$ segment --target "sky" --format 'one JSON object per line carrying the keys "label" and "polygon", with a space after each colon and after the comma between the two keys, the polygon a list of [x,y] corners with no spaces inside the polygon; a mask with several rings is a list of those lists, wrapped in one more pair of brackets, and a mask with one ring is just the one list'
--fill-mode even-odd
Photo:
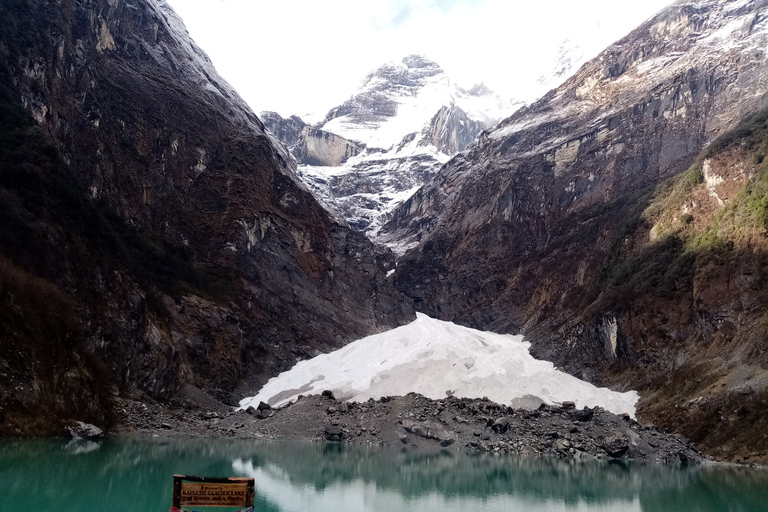
{"label": "sky", "polygon": [[594,56],[673,1],[669,0],[167,0],[183,19],[191,36],[212,60],[219,74],[233,86],[256,113],[270,109],[284,116],[299,115],[308,119],[319,117],[351,96],[367,74],[387,62],[400,60],[406,55],[419,53],[439,64],[453,81],[466,89],[481,81],[507,99],[526,97],[539,76],[551,73],[558,49],[566,39],[580,46],[589,57]]}

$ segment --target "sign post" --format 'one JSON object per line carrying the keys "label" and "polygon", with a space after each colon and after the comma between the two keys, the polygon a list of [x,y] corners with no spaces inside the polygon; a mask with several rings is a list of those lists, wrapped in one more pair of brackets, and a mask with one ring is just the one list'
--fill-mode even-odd
{"label": "sign post", "polygon": [[169,512],[181,512],[184,507],[238,507],[246,511],[252,512],[255,498],[254,478],[224,477],[206,477],[182,475],[174,475],[173,494],[172,506]]}

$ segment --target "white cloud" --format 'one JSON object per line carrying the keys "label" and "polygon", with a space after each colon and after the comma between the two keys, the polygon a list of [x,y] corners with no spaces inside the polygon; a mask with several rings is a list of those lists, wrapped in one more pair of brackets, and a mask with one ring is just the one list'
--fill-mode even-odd
{"label": "white cloud", "polygon": [[173,8],[182,16],[192,37],[210,56],[220,74],[232,84],[255,111],[275,110],[285,115],[313,112],[323,113],[349,97],[366,74],[385,62],[418,52],[436,61],[457,81],[467,86],[483,81],[502,94],[513,96],[542,73],[548,72],[552,57],[566,36],[580,44],[592,55],[622,36],[667,4],[670,0],[623,1],[611,0],[419,0],[327,0],[323,2],[311,0],[168,0]]}

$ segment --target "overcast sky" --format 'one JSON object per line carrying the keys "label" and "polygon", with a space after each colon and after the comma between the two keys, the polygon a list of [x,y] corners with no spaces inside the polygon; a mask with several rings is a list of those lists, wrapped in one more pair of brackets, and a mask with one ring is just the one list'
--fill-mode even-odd
{"label": "overcast sky", "polygon": [[454,81],[467,88],[481,81],[507,98],[520,97],[540,75],[550,72],[558,48],[566,38],[579,44],[589,56],[595,55],[673,1],[669,0],[167,0],[183,19],[192,37],[207,53],[222,76],[230,82],[255,111],[274,110],[283,115],[323,114],[350,97],[367,73],[385,63],[413,53],[420,53],[440,64]]}

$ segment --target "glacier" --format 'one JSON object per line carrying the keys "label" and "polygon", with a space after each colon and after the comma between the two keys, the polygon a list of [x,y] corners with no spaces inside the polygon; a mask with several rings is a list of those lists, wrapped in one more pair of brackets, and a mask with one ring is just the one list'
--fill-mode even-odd
{"label": "glacier", "polygon": [[637,391],[617,392],[592,385],[555,368],[552,363],[535,359],[529,353],[530,344],[524,341],[522,336],[485,332],[434,319],[418,312],[417,319],[409,324],[355,341],[336,351],[299,362],[291,369],[269,380],[257,395],[241,400],[240,409],[256,407],[263,401],[273,407],[281,407],[297,400],[300,395],[318,394],[330,389],[337,399],[361,402],[386,396],[403,396],[413,391],[432,399],[440,399],[452,396],[463,398],[487,398],[500,404],[514,406],[514,401],[527,395],[537,396],[547,404],[559,404],[566,401],[574,402],[577,407],[601,407],[616,414],[628,414],[634,418],[639,397]]}

